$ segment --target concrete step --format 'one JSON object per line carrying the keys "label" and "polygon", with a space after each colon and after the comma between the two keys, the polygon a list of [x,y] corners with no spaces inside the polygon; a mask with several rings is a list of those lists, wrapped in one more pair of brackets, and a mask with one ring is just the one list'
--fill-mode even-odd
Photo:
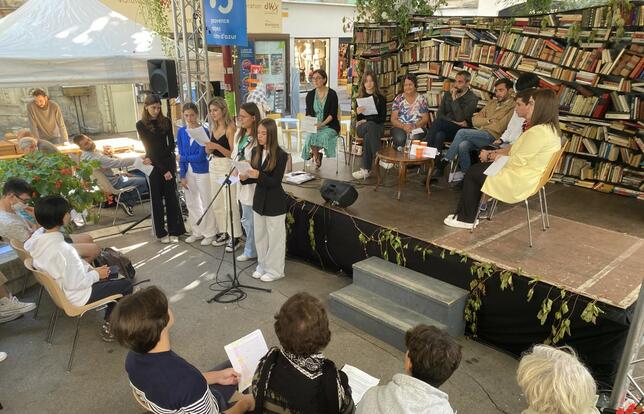
{"label": "concrete step", "polygon": [[353,284],[386,298],[399,305],[431,318],[445,325],[449,333],[454,336],[460,336],[464,334],[465,323],[463,318],[464,310],[468,295],[468,291],[407,268],[402,267],[377,257],[372,257],[353,264]]}
{"label": "concrete step", "polygon": [[428,317],[409,309],[364,288],[355,285],[351,285],[330,294],[329,303],[329,308],[332,314],[377,338],[382,340],[403,351],[405,350],[404,336],[406,331],[419,324],[424,324],[436,326],[442,329],[446,329],[445,325]]}

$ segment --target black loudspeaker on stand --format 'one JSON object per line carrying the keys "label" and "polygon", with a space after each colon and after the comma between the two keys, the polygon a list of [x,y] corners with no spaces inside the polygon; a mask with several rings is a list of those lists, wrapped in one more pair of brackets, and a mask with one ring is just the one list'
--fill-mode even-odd
{"label": "black loudspeaker on stand", "polygon": [[178,98],[178,91],[179,93],[175,60],[163,59],[152,59],[147,61],[150,89],[155,93],[161,96],[161,98],[168,99]]}
{"label": "black loudspeaker on stand", "polygon": [[326,201],[331,203],[332,205],[344,208],[353,204],[358,199],[358,191],[350,184],[345,182],[328,179],[322,183],[320,190],[321,195]]}
{"label": "black loudspeaker on stand", "polygon": [[[216,294],[206,302],[230,303],[240,301],[244,299],[246,295],[242,288],[258,290],[270,293],[273,290],[265,288],[241,284],[239,280],[237,269],[237,263],[234,248],[232,253],[233,275],[228,274],[231,283],[230,287],[224,289]],[[237,207],[232,202],[230,186],[231,185],[230,176],[235,168],[234,165],[226,175],[222,185],[213,197],[201,217],[197,220],[196,224],[199,225],[209,211],[212,205],[224,188],[226,188],[230,202],[229,215],[230,234],[231,240],[235,241],[233,213],[233,208]]]}

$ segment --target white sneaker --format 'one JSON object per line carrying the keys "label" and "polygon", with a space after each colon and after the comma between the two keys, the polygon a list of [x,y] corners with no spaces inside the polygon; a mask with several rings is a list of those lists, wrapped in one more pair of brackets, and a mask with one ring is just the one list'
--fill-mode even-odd
{"label": "white sneaker", "polygon": [[254,260],[257,258],[255,257],[249,257],[244,254],[240,254],[242,255],[237,256],[236,260],[239,262],[242,262]]}
{"label": "white sneaker", "polygon": [[4,361],[7,357],[7,353],[3,352],[0,352],[0,362]]}
{"label": "white sneaker", "polygon": [[4,297],[0,298],[0,317],[6,317],[10,315],[17,314],[23,314],[32,310],[36,308],[36,303],[23,302],[19,301],[17,297],[12,296],[10,297]]}
{"label": "white sneaker", "polygon": [[213,242],[213,237],[205,237],[200,243],[201,246],[207,246],[212,244]]}
{"label": "white sneaker", "polygon": [[461,171],[457,171],[453,173],[451,173],[449,174],[448,181],[450,183],[454,183],[462,181],[464,179],[465,173]]}
{"label": "white sneaker", "polygon": [[456,228],[471,229],[477,225],[478,225],[478,219],[475,224],[466,222],[460,221],[452,214],[453,215],[448,215],[444,220],[444,224],[448,226]]}
{"label": "white sneaker", "polygon": [[379,165],[386,170],[393,168],[394,164],[389,162],[384,161],[380,160],[382,161],[379,161]]}
{"label": "white sneaker", "polygon": [[192,243],[199,240],[203,239],[203,236],[198,236],[192,235],[188,237],[185,240],[186,243]]}
{"label": "white sneaker", "polygon": [[369,171],[366,169],[361,168],[361,169],[357,171],[352,174],[355,179],[366,179],[368,176],[369,178]]}
{"label": "white sneaker", "polygon": [[170,236],[170,242],[173,243],[178,243],[179,241],[179,240],[178,236]]}
{"label": "white sneaker", "polygon": [[268,273],[267,273],[263,275],[262,275],[260,279],[261,281],[266,282],[270,282],[278,280],[285,277],[285,275],[276,276]]}
{"label": "white sneaker", "polygon": [[262,273],[257,271],[254,271],[251,276],[255,279],[261,279],[262,275]]}
{"label": "white sneaker", "polygon": [[162,243],[165,244],[171,243],[170,242],[170,237],[168,236],[166,236],[158,240]]}
{"label": "white sneaker", "polygon": [[0,316],[0,324],[12,321],[19,318],[23,316],[23,314],[21,313],[15,313],[5,316]]}

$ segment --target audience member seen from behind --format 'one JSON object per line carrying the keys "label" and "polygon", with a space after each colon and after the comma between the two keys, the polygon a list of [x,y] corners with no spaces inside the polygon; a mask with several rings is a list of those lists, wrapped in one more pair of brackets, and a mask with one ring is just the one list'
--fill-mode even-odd
{"label": "audience member seen from behind", "polygon": [[[231,152],[235,144],[235,124],[228,111],[226,101],[221,97],[215,97],[208,104],[209,110],[210,142],[206,144],[206,153],[211,155],[209,167],[211,186],[211,192],[213,196],[219,192],[226,175],[230,173],[232,164],[231,159],[237,160],[237,156]],[[229,242],[232,232],[238,237],[242,234],[239,210],[237,200],[238,185],[232,185],[229,192],[225,190],[214,200],[212,207],[218,232],[211,245],[221,246]],[[231,232],[229,214],[231,207],[233,215],[233,228]]]}
{"label": "audience member seen from behind", "polygon": [[133,216],[134,212],[133,209],[136,203],[139,202],[139,196],[149,192],[147,181],[145,177],[127,173],[123,173],[115,174],[113,169],[120,169],[132,166],[135,162],[135,158],[120,158],[114,157],[103,151],[98,150],[95,142],[89,137],[83,134],[77,134],[72,137],[73,142],[82,150],[80,159],[84,161],[97,161],[100,165],[99,171],[106,177],[115,189],[120,189],[132,186],[136,187],[138,192],[134,191],[129,191],[122,194],[120,199],[122,208],[128,216]]}
{"label": "audience member seen from behind", "polygon": [[447,332],[433,326],[419,325],[407,331],[405,338],[407,350],[404,357],[404,374],[396,374],[388,384],[374,387],[367,391],[357,407],[356,414],[386,414],[390,413],[407,414],[419,414],[423,413],[440,414],[453,414],[453,410],[449,403],[447,394],[439,389],[451,376],[458,367],[461,360],[461,346],[452,339]]}
{"label": "audience member seen from behind", "polygon": [[123,299],[116,307],[111,318],[114,334],[119,343],[130,350],[126,357],[125,366],[131,386],[138,399],[150,406],[152,412],[167,414],[216,414],[222,412],[231,414],[244,413],[254,409],[254,401],[251,395],[245,395],[233,406],[229,408],[228,401],[236,389],[235,385],[239,382],[239,375],[231,368],[203,373],[171,350],[170,329],[174,323],[174,316],[169,307],[167,297],[157,286],[150,286]]}
{"label": "audience member seen from behind", "polygon": [[[503,168],[495,176],[487,176],[483,173],[491,163],[479,163],[472,166],[465,175],[463,189],[455,214],[448,215],[444,220],[444,224],[451,227],[472,229],[476,225],[475,220],[478,210],[485,211],[487,207],[485,202],[480,204],[482,193],[501,202],[512,204],[520,202],[537,191],[537,187],[551,159],[561,147],[560,129],[558,119],[558,99],[554,92],[548,89],[535,90],[529,102],[527,118],[531,126],[510,148],[508,153],[509,158]],[[491,159],[497,159],[508,149],[493,150]]]}
{"label": "audience member seen from behind", "polygon": [[57,153],[60,152],[56,146],[52,144],[48,141],[42,140],[38,140],[29,136],[21,138],[18,142],[18,148],[20,152],[26,154],[38,151],[47,154]]}
{"label": "audience member seen from behind", "polygon": [[44,90],[37,88],[32,93],[33,101],[27,104],[27,114],[29,122],[29,127],[34,138],[48,141],[53,144],[64,144],[68,142],[68,134],[62,114],[58,104],[50,100],[47,94]]}
{"label": "audience member seen from behind", "polygon": [[306,98],[306,116],[317,118],[317,132],[313,133],[305,133],[304,138],[304,145],[300,156],[305,160],[313,159],[315,161],[317,168],[321,168],[323,154],[320,150],[324,150],[324,155],[329,158],[334,158],[336,155],[337,138],[340,131],[340,123],[338,118],[339,108],[338,98],[336,92],[327,85],[328,81],[328,77],[326,73],[323,69],[318,69],[313,72],[312,83],[315,88],[307,93]]}
{"label": "audience member seen from behind", "polygon": [[355,408],[346,374],[336,368],[335,364],[321,353],[330,341],[331,335],[326,311],[321,301],[307,293],[302,292],[294,295],[284,303],[275,318],[274,328],[281,346],[271,348],[267,354],[260,362],[253,379],[251,389],[256,401],[257,411],[264,414],[322,414],[353,413]]}
{"label": "audience member seen from behind", "polygon": [[[424,138],[426,132],[426,128],[429,120],[429,109],[426,97],[417,92],[417,79],[412,73],[404,76],[403,85],[403,93],[399,95],[395,98],[392,106],[391,121],[392,125],[391,132],[394,147],[401,151],[405,145],[408,138],[412,140]],[[422,129],[422,132],[412,133],[412,131]],[[384,168],[390,168],[389,164]]]}
{"label": "audience member seen from behind", "polygon": [[380,92],[377,81],[377,77],[373,71],[367,70],[363,75],[358,98],[372,98],[377,110],[377,114],[364,115],[366,107],[358,106],[356,109],[357,116],[356,131],[357,136],[364,139],[363,144],[363,165],[361,169],[353,173],[353,177],[357,179],[364,179],[369,176],[376,155],[381,146],[381,139],[384,134],[384,124],[386,120],[387,111],[385,98]]}
{"label": "audience member seen from behind", "polygon": [[[189,214],[188,219],[190,223],[191,235],[184,240],[188,243],[192,243],[201,239],[201,246],[211,245],[216,235],[216,227],[215,218],[212,210],[205,211],[211,200],[211,187],[208,157],[206,153],[205,146],[190,136],[190,130],[202,129],[206,136],[210,134],[207,128],[200,123],[198,119],[199,114],[197,106],[192,101],[183,105],[183,115],[186,125],[178,129],[177,136],[177,146],[179,153],[179,163],[181,184],[184,190],[185,199]],[[199,224],[196,223],[204,216]]]}
{"label": "audience member seen from behind", "polygon": [[[26,241],[39,226],[34,215],[34,209],[27,204],[30,203],[35,190],[25,181],[19,178],[11,177],[4,183],[2,196],[0,199],[0,237],[7,241],[14,240],[22,243]],[[63,237],[65,241],[73,246],[82,258],[90,262],[97,258],[101,251],[101,247],[97,245],[89,234],[85,233],[70,234],[72,235],[64,234]]]}
{"label": "audience member seen from behind", "polygon": [[600,414],[595,406],[597,401],[596,384],[586,367],[579,361],[571,347],[555,348],[545,345],[537,345],[521,358],[517,372],[517,381],[529,407],[521,414]]}
{"label": "audience member seen from behind", "polygon": [[[56,281],[71,304],[79,307],[116,294],[129,295],[132,291],[132,281],[126,278],[114,279],[119,275],[111,273],[108,265],[94,268],[82,260],[74,248],[64,241],[60,228],[69,224],[71,207],[63,197],[56,195],[41,198],[36,202],[35,211],[36,220],[42,225],[24,244],[25,250],[31,254],[34,267],[47,273]],[[105,318],[101,328],[101,336],[104,341],[109,342],[114,341],[108,320],[114,305],[113,301],[107,305],[105,312]]]}
{"label": "audience member seen from behind", "polygon": [[287,197],[281,185],[289,155],[278,145],[277,126],[273,119],[263,119],[258,126],[258,145],[252,150],[251,165],[252,169],[248,172],[248,176],[240,175],[242,181],[253,181],[257,183],[253,199],[253,215],[255,243],[257,251],[258,265],[252,277],[265,282],[271,282],[284,277],[286,238],[285,220],[287,209]]}
{"label": "audience member seen from behind", "polygon": [[170,119],[164,116],[162,112],[160,95],[150,93],[144,100],[144,108],[141,119],[136,124],[138,135],[144,145],[146,152],[144,163],[155,167],[149,176],[150,194],[154,233],[161,243],[179,242],[178,236],[186,233],[177,193],[176,178],[176,169],[175,142]]}
{"label": "audience member seen from behind", "polygon": [[[237,161],[250,161],[252,157],[252,151],[257,145],[257,132],[260,119],[260,112],[255,103],[246,103],[241,105],[238,117],[240,128],[236,136],[236,141],[233,150],[233,157],[236,157]],[[246,182],[243,180],[237,194],[242,211],[241,222],[246,235],[246,239],[243,253],[237,257],[237,261],[249,261],[257,258],[256,246],[254,236],[253,209],[253,201],[256,184],[250,181]],[[240,234],[235,234],[235,239],[230,239],[226,247],[226,251],[232,252],[241,246]]]}

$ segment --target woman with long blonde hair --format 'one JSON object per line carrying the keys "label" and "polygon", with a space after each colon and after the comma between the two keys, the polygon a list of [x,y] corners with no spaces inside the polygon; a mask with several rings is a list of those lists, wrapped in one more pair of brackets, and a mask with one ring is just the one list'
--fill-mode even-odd
{"label": "woman with long blonde hair", "polygon": [[[210,166],[211,188],[213,197],[220,190],[221,182],[229,172],[231,168],[232,149],[235,143],[235,124],[229,113],[226,101],[220,97],[215,97],[208,103],[210,134],[210,142],[206,144],[206,151],[210,156]],[[237,238],[242,234],[239,210],[237,206],[237,197],[238,185],[231,185],[230,199],[227,191],[223,190],[215,200],[212,206],[218,228],[218,232],[212,244],[220,247],[230,241],[230,234],[234,233]],[[230,228],[229,212],[232,207],[233,217],[233,232]]]}

